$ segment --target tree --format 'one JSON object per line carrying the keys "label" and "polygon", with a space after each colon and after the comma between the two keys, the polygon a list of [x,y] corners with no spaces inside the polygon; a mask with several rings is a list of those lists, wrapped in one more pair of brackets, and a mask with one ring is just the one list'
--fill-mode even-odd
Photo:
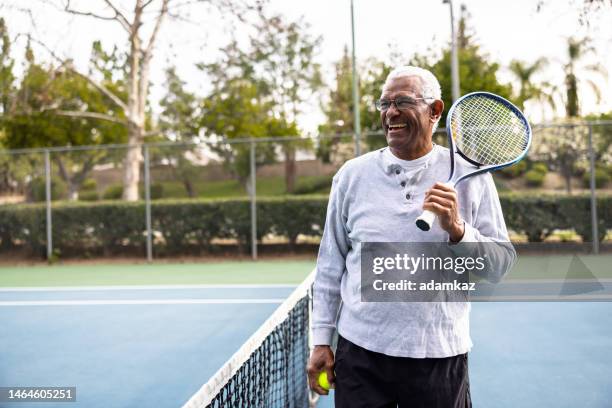
{"label": "tree", "polygon": [[[259,92],[263,96],[276,103],[270,105],[278,117],[289,123],[296,123],[302,104],[311,98],[323,85],[319,64],[314,61],[321,41],[320,37],[313,38],[309,33],[309,25],[300,20],[296,21],[289,21],[280,14],[267,15],[261,7],[255,27],[257,34],[251,37],[251,50],[249,54],[249,58],[255,67],[254,77],[258,80],[254,83],[261,85]],[[296,170],[295,155],[297,146],[295,142],[282,142],[282,149],[285,155],[285,173],[286,191],[291,194],[295,189]],[[278,136],[297,136],[297,129],[291,133]],[[290,126],[285,130],[290,131],[296,126]]]}
{"label": "tree", "polygon": [[[589,26],[591,17],[595,15],[601,10],[607,7],[612,7],[612,0],[580,0],[580,5],[578,9],[578,20],[581,25]],[[538,0],[536,6],[536,10],[539,12],[543,10],[549,4],[553,3],[549,0]],[[575,6],[576,0],[572,0],[568,2],[571,6]],[[555,7],[558,7],[558,1],[554,2]]]}
{"label": "tree", "polygon": [[525,102],[530,100],[543,101],[547,103],[554,111],[555,105],[553,95],[554,90],[551,84],[547,82],[538,83],[532,78],[548,64],[546,58],[540,58],[530,64],[519,60],[511,60],[509,68],[518,81],[518,91],[515,90],[515,100],[521,110],[525,109]]}
{"label": "tree", "polygon": [[[549,168],[560,173],[565,182],[566,193],[571,194],[572,190],[571,181],[581,163],[585,161],[586,157],[588,139],[587,128],[581,124],[581,121],[574,119],[569,122],[565,120],[562,126],[547,127],[539,131],[533,143],[531,157],[546,162]],[[575,126],[570,126],[573,121]]]}
{"label": "tree", "polygon": [[13,73],[14,61],[11,57],[10,52],[11,43],[7,27],[3,18],[0,18],[0,119],[9,110],[9,103],[11,99],[15,77]]}
{"label": "tree", "polygon": [[[169,140],[186,143],[197,142],[200,129],[199,119],[201,115],[199,111],[199,102],[197,96],[185,89],[185,84],[179,77],[174,66],[166,70],[167,93],[160,102],[162,109],[159,119],[159,129]],[[178,148],[172,147],[162,150],[170,160],[175,174],[182,182],[188,196],[192,198],[196,196],[194,181],[198,171],[186,154],[193,152],[193,147],[185,147],[179,144]]]}
{"label": "tree", "polygon": [[[64,60],[58,57],[47,47],[50,53],[65,66],[97,88],[101,93],[114,103],[123,117],[128,135],[128,148],[124,162],[123,173],[123,198],[132,201],[137,200],[140,175],[141,152],[139,148],[146,135],[147,114],[146,110],[149,92],[151,66],[162,23],[168,18],[183,20],[180,9],[194,2],[182,2],[178,0],[134,0],[131,10],[121,7],[114,0],[99,0],[96,5],[89,5],[88,10],[75,7],[70,0],[63,0],[63,10],[68,14],[117,23],[126,34],[126,96],[125,100],[91,76],[79,72]],[[218,7],[222,11],[228,11],[232,14],[238,14],[248,8],[242,1],[220,0],[202,0],[201,3],[205,3]],[[94,117],[100,120],[118,121],[116,116],[98,113],[93,115],[87,111],[64,111],[63,115],[75,117]],[[100,4],[105,8],[103,13],[93,12]],[[260,7],[259,0],[255,6]]]}
{"label": "tree", "polygon": [[607,74],[604,67],[598,63],[586,65],[582,64],[582,60],[591,53],[595,53],[597,51],[590,45],[590,41],[587,37],[582,39],[568,38],[568,61],[564,68],[566,93],[565,102],[566,113],[567,117],[578,117],[580,114],[579,91],[585,84],[589,86],[594,93],[598,103],[601,99],[601,91],[595,82],[591,79],[587,77],[587,74],[597,74],[605,78]]}
{"label": "tree", "polygon": [[[612,124],[601,124],[592,126],[594,147],[595,153],[595,161],[599,164],[604,164],[609,166],[612,162]],[[586,120],[591,121],[599,121],[612,122],[612,111],[600,114],[592,114],[585,117]],[[609,168],[612,172],[612,167]]]}
{"label": "tree", "polygon": [[[391,59],[395,62],[388,64],[373,57],[368,59],[358,68],[359,74],[358,86],[361,97],[359,103],[361,128],[365,136],[365,142],[369,150],[375,149],[386,145],[385,139],[380,134],[380,117],[373,104],[380,96],[384,82],[393,65],[400,65],[401,56],[396,55]],[[336,64],[336,74],[335,87],[330,90],[326,103],[323,107],[323,111],[326,117],[326,122],[319,126],[319,132],[325,134],[347,135],[353,133],[354,125],[352,88],[352,64],[346,46],[342,56]],[[321,139],[317,154],[324,162],[330,162],[332,153],[337,150],[340,141],[339,137],[331,139]]]}
{"label": "tree", "polygon": [[[489,60],[489,56],[482,52],[475,39],[469,24],[470,15],[466,7],[462,4],[458,28],[457,38],[459,63],[460,89],[461,95],[476,91],[488,91],[512,100],[511,85],[500,83],[497,78],[497,74],[500,68],[499,64]],[[451,79],[451,52],[449,47],[443,51],[442,57],[431,66],[431,70],[440,82],[442,90],[442,96],[445,106],[446,113],[452,104]],[[439,123],[444,124],[446,119],[445,113]]]}
{"label": "tree", "polygon": [[[322,85],[320,66],[314,60],[321,38],[312,38],[308,32],[309,26],[301,21],[288,21],[279,14],[269,14],[260,6],[253,28],[255,33],[250,36],[247,47],[241,47],[235,38],[222,49],[222,57],[210,64],[199,64],[199,68],[207,73],[216,89],[225,89],[224,83],[249,83],[241,92],[253,87],[252,97],[256,99],[250,105],[264,107],[270,110],[269,116],[279,123],[268,128],[270,132],[267,136],[286,137],[299,135],[296,122],[302,106]],[[295,155],[297,147],[307,147],[306,142],[287,141],[279,144],[285,157],[285,175],[286,191],[290,193],[294,190],[296,176]],[[261,137],[256,133],[242,133],[239,137]],[[239,120],[252,120],[242,116]],[[242,128],[251,128],[246,123]]]}
{"label": "tree", "polygon": [[[335,62],[335,82],[334,87],[329,90],[326,101],[320,104],[326,118],[325,123],[318,126],[318,131],[323,137],[319,139],[319,143],[317,147],[317,155],[324,163],[328,163],[332,161],[332,155],[335,155],[343,135],[348,135],[352,133],[354,128],[353,103],[352,92],[352,65],[347,46],[343,48],[343,54],[339,61]],[[359,85],[363,84],[360,80]],[[362,95],[360,88],[360,95]]]}
{"label": "tree", "polygon": [[[256,138],[297,134],[297,125],[288,123],[284,117],[275,114],[273,109],[274,101],[269,98],[265,82],[254,74],[256,67],[250,55],[239,47],[235,39],[221,49],[223,55],[212,64],[198,63],[198,68],[204,72],[210,80],[213,90],[201,100],[199,124],[204,132],[204,137],[209,143],[209,148],[221,158],[227,170],[249,191],[251,187],[249,178],[250,146],[245,143],[232,143],[233,139]],[[274,162],[276,158],[274,146],[271,142],[257,145],[255,167]]]}
{"label": "tree", "polygon": [[375,108],[375,100],[380,98],[386,78],[393,68],[398,65],[404,65],[405,63],[390,64],[371,58],[366,61],[367,68],[363,74],[361,80],[362,98],[360,110],[361,126],[366,134],[365,139],[369,149],[371,150],[386,146],[386,139],[378,134],[381,130],[380,114]]}
{"label": "tree", "polygon": [[[361,126],[367,134],[366,141],[370,150],[386,145],[385,140],[372,132],[380,131],[380,116],[374,106],[375,99],[379,98],[386,78],[393,67],[406,64],[418,66],[430,70],[436,77],[440,83],[442,91],[442,96],[447,112],[451,105],[451,53],[450,44],[443,50],[441,55],[434,55],[415,54],[410,57],[402,55],[396,50],[391,57],[392,62],[388,63],[371,58],[362,65],[368,68],[361,70],[359,87],[362,98],[360,102]],[[475,91],[487,91],[495,93],[510,99],[512,98],[510,85],[500,83],[496,77],[500,67],[497,63],[490,61],[488,56],[482,52],[469,25],[469,14],[466,7],[462,6],[458,27],[458,41],[461,91],[463,94]],[[325,112],[329,123],[333,123],[333,119],[340,116],[340,110],[346,110],[348,105],[352,109],[352,98],[345,88],[351,77],[348,67],[348,61],[344,61],[346,68],[336,71],[342,75],[336,78],[336,90],[330,94],[332,100],[341,100],[335,104],[339,107],[337,112],[331,107]],[[441,120],[442,127],[445,122],[445,114]],[[350,124],[352,130],[352,115]]]}
{"label": "tree", "polygon": [[[375,133],[380,131],[380,116],[374,105],[375,100],[379,98],[386,78],[391,70],[396,66],[407,64],[421,67],[430,70],[440,82],[443,98],[447,112],[451,105],[451,53],[450,44],[438,55],[415,54],[409,58],[395,50],[390,57],[391,63],[370,58],[364,63],[360,73],[359,89],[362,96],[360,104],[361,127],[367,135],[365,139],[369,149],[375,149],[386,145],[386,140]],[[500,68],[499,64],[491,61],[487,55],[482,52],[469,25],[469,14],[466,7],[462,6],[458,27],[458,41],[461,91],[463,94],[475,91],[490,91],[512,100],[511,86],[498,82],[497,73]],[[352,132],[352,88],[350,63],[347,50],[337,64],[336,73],[336,87],[330,92],[329,103],[324,111],[326,115],[326,124],[321,126],[320,130],[331,131],[336,125],[340,131]],[[329,148],[324,145],[320,157],[326,158]],[[445,120],[445,114],[440,121],[443,127]],[[344,123],[345,117],[348,124]]]}
{"label": "tree", "polygon": [[[8,104],[8,109],[3,116],[2,125],[4,134],[3,145],[9,148],[24,148],[58,146],[77,146],[115,143],[125,141],[126,132],[122,122],[122,116],[111,101],[89,82],[69,68],[51,66],[47,67],[36,62],[33,51],[28,43],[25,53],[26,68],[18,87]],[[94,166],[107,158],[108,152],[100,150],[54,153],[51,158],[57,167],[60,176],[68,186],[68,199],[73,200],[78,199],[78,190]],[[114,121],[98,120],[96,116],[107,116],[113,114]],[[80,116],[75,120],[72,114],[87,111],[87,115]],[[114,87],[112,83],[107,83],[109,89]]]}
{"label": "tree", "polygon": [[[216,89],[202,101],[202,113],[200,124],[206,132],[205,136],[213,143],[209,147],[222,158],[227,170],[250,191],[249,166],[249,152],[250,146],[246,143],[231,143],[232,139],[266,137],[273,131],[285,130],[272,128],[279,120],[270,116],[271,109],[268,103],[262,102],[258,97],[258,89],[249,79],[235,78],[226,80],[222,87]],[[256,165],[260,165],[274,161],[274,146],[270,143],[257,145]]]}
{"label": "tree", "polygon": [[[7,148],[6,133],[6,127],[9,120],[9,115],[12,104],[15,102],[15,91],[14,83],[16,78],[13,73],[14,61],[11,55],[11,42],[6,24],[4,19],[0,17],[0,148]],[[36,169],[40,169],[40,161],[30,155],[20,155],[0,154],[0,191],[13,193],[20,192],[25,193],[25,182],[27,176],[34,177],[38,175]],[[2,240],[2,245],[5,246],[9,244],[10,240]]]}
{"label": "tree", "polygon": [[327,103],[322,104],[322,110],[326,117],[326,122],[318,127],[319,132],[326,135],[337,134],[347,134],[352,132],[353,128],[353,123],[352,78],[351,74],[352,70],[351,60],[348,52],[348,48],[346,45],[343,50],[343,54],[339,61],[335,63],[335,87],[329,90]]}

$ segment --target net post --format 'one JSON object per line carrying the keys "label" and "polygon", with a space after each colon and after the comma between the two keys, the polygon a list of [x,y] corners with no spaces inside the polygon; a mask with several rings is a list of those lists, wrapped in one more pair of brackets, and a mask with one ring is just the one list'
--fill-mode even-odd
{"label": "net post", "polygon": [[257,225],[256,202],[256,150],[255,141],[251,139],[250,146],[250,182],[251,186],[250,191],[250,201],[251,223],[251,255],[253,260],[257,260]]}
{"label": "net post", "polygon": [[146,236],[146,250],[147,262],[152,262],[153,257],[152,252],[152,236],[151,213],[150,179],[150,166],[149,149],[147,145],[143,145],[144,167],[145,199]]}
{"label": "net post", "polygon": [[592,250],[593,254],[599,254],[599,240],[598,225],[597,206],[595,176],[595,157],[593,146],[592,124],[588,122],[588,140],[589,160],[590,182],[591,219],[592,229]]}
{"label": "net post", "polygon": [[51,188],[51,175],[50,152],[48,149],[44,149],[45,173],[45,190],[46,212],[46,223],[47,245],[47,261],[51,261],[53,254],[52,229],[52,218],[51,203],[52,199]]}

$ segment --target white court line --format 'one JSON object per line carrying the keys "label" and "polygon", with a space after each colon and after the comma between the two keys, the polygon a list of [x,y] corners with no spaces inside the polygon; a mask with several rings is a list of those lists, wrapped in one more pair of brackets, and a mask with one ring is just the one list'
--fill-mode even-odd
{"label": "white court line", "polygon": [[566,283],[570,284],[573,283],[612,283],[612,278],[605,278],[597,279],[599,278],[588,279],[584,278],[576,279],[537,279],[511,279],[503,280],[497,284],[492,284],[492,285],[515,284],[527,284],[531,283],[538,284],[553,283],[557,283],[561,284]]}
{"label": "white court line", "polygon": [[85,300],[31,301],[0,301],[0,307],[31,306],[87,306],[110,305],[181,305],[185,304],[189,305],[198,304],[281,304],[286,299],[269,298],[263,299],[152,299],[130,300]]}
{"label": "white court line", "polygon": [[292,289],[298,286],[299,282],[295,284],[197,284],[191,285],[187,284],[183,285],[123,285],[101,286],[61,286],[39,287],[0,287],[0,292],[50,292],[73,291],[108,291],[131,290],[162,290],[185,289],[240,289],[244,288],[248,289],[287,288]]}
{"label": "white court line", "polygon": [[[195,285],[186,284],[184,285],[123,285],[101,286],[61,286],[39,287],[0,287],[0,292],[50,292],[93,291],[110,291],[133,290],[162,290],[185,289],[269,289],[282,288],[291,289],[295,288],[300,284],[193,284]],[[587,283],[596,281],[603,283],[612,283],[612,278],[602,278],[600,279],[510,279],[502,281],[501,284],[506,283],[561,283],[565,282],[572,283]]]}
{"label": "white court line", "polygon": [[[534,301],[534,302],[541,301],[543,302],[548,301],[555,301],[566,302],[579,301],[612,300],[612,295],[603,294],[587,295],[525,295],[496,295],[481,295],[477,296],[471,295],[470,297],[473,301],[486,303],[493,302],[504,302],[523,301],[527,302]],[[486,299],[484,300],[478,300],[480,299]]]}

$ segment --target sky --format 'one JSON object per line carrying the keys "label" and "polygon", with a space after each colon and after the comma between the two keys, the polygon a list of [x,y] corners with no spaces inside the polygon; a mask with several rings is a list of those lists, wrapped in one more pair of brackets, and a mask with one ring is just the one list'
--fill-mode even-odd
{"label": "sky", "polygon": [[[568,37],[589,35],[597,52],[587,62],[603,64],[612,76],[612,7],[590,15],[588,27],[578,23],[579,0],[547,0],[540,12],[536,12],[537,0],[500,1],[496,0],[465,0],[454,4],[456,18],[461,4],[465,4],[471,16],[470,22],[477,41],[492,60],[501,63],[499,79],[505,82],[513,81],[506,67],[511,60],[518,59],[531,63],[541,56],[548,58],[550,64],[538,79],[561,84]],[[441,1],[391,0],[354,0],[357,60],[362,64],[371,56],[382,60],[389,59],[392,45],[408,57],[416,53],[437,53],[448,44],[450,37],[449,6]],[[184,10],[189,14],[189,21],[165,21],[156,50],[152,75],[152,99],[154,106],[164,93],[164,69],[172,63],[192,91],[204,95],[208,88],[206,78],[194,67],[197,62],[214,60],[218,49],[227,42],[229,20],[204,7],[188,5]],[[15,10],[25,3],[17,0],[6,0],[0,8],[0,15],[6,15],[11,35],[30,32],[47,44],[56,54],[74,59],[79,68],[86,72],[92,41],[100,39],[107,48],[117,45],[122,48],[126,41],[125,35],[116,23],[96,20],[80,16],[69,16],[39,0],[29,0],[33,16]],[[270,8],[292,19],[301,18],[310,24],[310,32],[323,38],[317,59],[322,65],[329,85],[333,79],[333,63],[339,59],[345,46],[351,46],[350,0],[270,0]],[[582,96],[583,113],[612,112],[612,79],[593,77],[603,90],[603,101],[596,103],[594,94],[584,87]],[[298,124],[305,132],[312,132],[325,119],[320,110],[320,98],[316,98],[304,110]],[[535,121],[550,120],[552,115],[535,106],[527,106],[526,113]],[[73,4],[85,11],[101,0],[74,0]],[[23,36],[12,51],[20,62],[23,52]],[[45,50],[37,49],[35,54],[41,59],[51,58]],[[129,5],[132,1],[120,0],[122,4]]]}

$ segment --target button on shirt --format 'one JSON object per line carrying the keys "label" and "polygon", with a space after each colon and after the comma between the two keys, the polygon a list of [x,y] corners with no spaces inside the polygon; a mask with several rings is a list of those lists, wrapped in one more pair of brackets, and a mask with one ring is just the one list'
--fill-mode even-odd
{"label": "button on shirt", "polygon": [[[424,232],[416,227],[415,220],[421,213],[425,193],[436,181],[447,181],[450,165],[448,149],[435,145],[430,153],[413,161],[406,161],[395,157],[387,147],[347,161],[333,178],[324,231],[319,251],[314,288],[313,323],[313,340],[315,345],[330,345],[335,330],[350,341],[369,350],[395,356],[418,358],[431,357],[448,357],[468,352],[472,345],[469,333],[469,316],[470,304],[466,302],[430,303],[404,302],[362,302],[360,291],[360,248],[362,242],[448,242],[448,235],[436,222],[430,231]],[[460,214],[465,223],[465,231],[462,242],[505,242],[509,241],[496,189],[490,173],[473,177],[456,187],[460,208]],[[509,244],[496,260],[500,272],[508,270],[515,260],[515,251]],[[471,165],[459,160],[456,168],[460,172]],[[491,276],[491,281],[499,280],[502,276]]]}
{"label": "button on shirt", "polygon": [[412,191],[417,185],[424,171],[428,168],[430,160],[431,160],[435,153],[435,149],[433,149],[427,154],[415,160],[403,160],[393,155],[389,149],[384,149],[380,151],[387,166],[391,169],[390,173],[395,174],[399,187],[403,188],[405,199],[410,200],[415,195]]}

